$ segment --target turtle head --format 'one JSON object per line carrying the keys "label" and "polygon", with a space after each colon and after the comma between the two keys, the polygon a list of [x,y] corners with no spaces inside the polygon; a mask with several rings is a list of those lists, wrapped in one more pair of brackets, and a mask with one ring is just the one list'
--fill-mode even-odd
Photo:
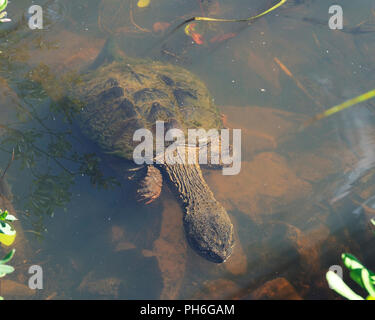
{"label": "turtle head", "polygon": [[184,225],[187,238],[192,248],[199,254],[211,262],[222,263],[228,259],[232,253],[234,244],[234,233],[233,226],[226,211],[220,203],[212,196],[208,192],[204,194],[209,198],[197,197],[192,201],[189,204],[186,209],[187,213],[184,217]]}
{"label": "turtle head", "polygon": [[229,216],[225,209],[215,198],[212,192],[204,179],[199,164],[169,164],[165,163],[162,167],[167,173],[167,177],[182,203],[184,210],[184,226],[187,239],[193,249],[200,255],[210,261],[217,263],[221,263],[226,261],[232,253],[234,242],[234,229]]}

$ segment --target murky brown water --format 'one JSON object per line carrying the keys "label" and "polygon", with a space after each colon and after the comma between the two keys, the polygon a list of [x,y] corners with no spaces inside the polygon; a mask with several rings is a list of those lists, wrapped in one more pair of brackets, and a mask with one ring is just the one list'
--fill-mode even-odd
{"label": "murky brown water", "polygon": [[[242,0],[229,2],[217,0],[175,1],[151,0],[150,7],[139,9],[135,1],[79,0],[44,1],[45,30],[30,31],[24,22],[13,30],[32,2],[21,0],[10,4],[7,12],[14,22],[1,25],[0,96],[0,167],[5,168],[9,162],[11,149],[15,147],[16,157],[6,177],[13,196],[12,201],[1,199],[0,208],[14,209],[20,221],[14,264],[16,271],[2,280],[1,295],[8,299],[22,298],[35,299],[232,299],[340,299],[327,286],[325,274],[330,266],[340,264],[340,253],[349,251],[374,270],[375,260],[371,249],[375,240],[367,223],[374,213],[370,199],[374,196],[374,180],[371,174],[374,164],[374,102],[369,101],[317,123],[303,131],[298,130],[304,121],[322,110],[373,89],[375,61],[375,6],[372,0],[353,1],[343,0],[345,27],[343,31],[332,31],[327,26],[329,2],[316,0],[291,1],[273,13],[251,24],[200,24],[196,27],[203,35],[204,44],[198,45],[181,30],[166,38],[167,31],[185,19],[195,15],[244,18],[265,10],[278,1]],[[239,175],[223,176],[220,170],[204,170],[204,175],[216,197],[228,211],[235,226],[237,244],[231,258],[223,264],[213,264],[198,256],[186,243],[182,223],[182,210],[165,184],[160,199],[147,206],[137,203],[134,196],[136,182],[127,170],[130,165],[101,154],[97,147],[83,137],[67,113],[56,112],[52,97],[60,93],[54,85],[41,88],[35,80],[67,77],[89,65],[96,58],[108,36],[114,36],[127,55],[165,61],[182,66],[198,75],[207,85],[222,113],[227,127],[242,129],[242,168]],[[98,171],[91,172],[97,179],[114,177],[122,183],[107,190],[92,184],[86,175],[70,175],[80,169],[83,154],[95,155],[100,159]],[[29,275],[26,270],[33,264],[41,265],[44,273],[44,289],[34,292],[26,287]]]}

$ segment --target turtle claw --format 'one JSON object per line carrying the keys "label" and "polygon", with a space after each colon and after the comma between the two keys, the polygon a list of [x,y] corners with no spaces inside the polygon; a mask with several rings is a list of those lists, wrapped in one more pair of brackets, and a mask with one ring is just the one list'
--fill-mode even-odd
{"label": "turtle claw", "polygon": [[162,188],[162,177],[161,173],[158,169],[153,166],[147,166],[147,170],[146,175],[142,181],[140,182],[140,186],[137,191],[137,198],[139,202],[143,202],[147,205],[153,202],[160,196]]}

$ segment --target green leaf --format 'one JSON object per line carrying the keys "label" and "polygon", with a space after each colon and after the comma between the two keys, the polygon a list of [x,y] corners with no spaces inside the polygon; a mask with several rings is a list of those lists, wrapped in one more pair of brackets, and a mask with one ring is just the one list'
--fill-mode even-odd
{"label": "green leaf", "polygon": [[375,289],[373,285],[371,280],[369,271],[366,269],[362,269],[361,275],[363,284],[364,284],[365,289],[366,289],[370,296],[375,296]]}
{"label": "green leaf", "polygon": [[13,257],[15,253],[16,249],[11,250],[1,261],[0,259],[0,264],[4,264],[10,261]]}
{"label": "green leaf", "polygon": [[341,257],[344,264],[350,271],[357,269],[361,269],[365,268],[361,262],[353,255],[348,253],[343,253]]}
{"label": "green leaf", "polygon": [[7,265],[0,265],[0,277],[11,273],[15,270],[14,267]]}
{"label": "green leaf", "polygon": [[9,223],[1,223],[0,226],[0,233],[2,233],[6,235],[11,235],[11,236],[15,234],[16,232]]}
{"label": "green leaf", "polygon": [[332,289],[342,296],[350,300],[365,300],[354,292],[353,292],[351,288],[347,286],[343,280],[336,273],[332,271],[328,271],[326,275],[326,278],[329,285]]}
{"label": "green leaf", "polygon": [[7,6],[8,4],[8,0],[0,0],[0,12],[4,10]]}
{"label": "green leaf", "polygon": [[8,212],[7,210],[3,211],[0,209],[0,220],[4,220],[2,221],[6,220],[7,215],[8,217]]}

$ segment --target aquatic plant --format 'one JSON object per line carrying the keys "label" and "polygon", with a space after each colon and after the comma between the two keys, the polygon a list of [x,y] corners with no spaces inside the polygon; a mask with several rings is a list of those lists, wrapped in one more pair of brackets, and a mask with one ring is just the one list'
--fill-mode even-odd
{"label": "aquatic plant", "polygon": [[148,7],[150,3],[150,0],[139,0],[137,4],[138,7],[141,8]]}
{"label": "aquatic plant", "polygon": [[[0,278],[5,276],[6,275],[11,273],[15,270],[14,267],[5,264],[8,262],[12,259],[14,255],[16,250],[14,249],[12,249],[4,258],[0,260]],[[4,297],[0,296],[0,300],[3,300],[3,298]]]}
{"label": "aquatic plant", "polygon": [[201,34],[195,32],[195,23],[190,23],[195,21],[216,23],[241,22],[245,22],[249,23],[254,21],[264,16],[277,9],[283,5],[288,1],[286,0],[281,0],[273,6],[266,10],[254,16],[249,17],[244,19],[225,19],[221,18],[201,17],[196,16],[188,19],[183,22],[173,29],[170,34],[174,33],[176,31],[181,27],[186,25],[185,29],[185,34],[193,38],[194,41],[198,44],[203,44],[203,39]]}
{"label": "aquatic plant", "polygon": [[7,17],[7,12],[3,10],[5,10],[8,4],[8,0],[0,0],[0,23],[9,22],[12,20],[8,18]]}
{"label": "aquatic plant", "polygon": [[[28,171],[28,176],[32,179],[31,184],[28,188],[28,194],[18,204],[22,205],[25,218],[29,220],[36,235],[42,235],[45,230],[44,223],[44,217],[53,215],[57,208],[66,208],[72,197],[71,189],[78,177],[88,177],[92,184],[99,188],[108,189],[120,185],[114,177],[107,177],[102,172],[100,159],[94,152],[82,153],[80,146],[82,143],[81,139],[73,134],[72,125],[74,119],[80,110],[64,97],[64,89],[68,86],[74,86],[80,78],[75,74],[68,73],[58,79],[52,74],[49,67],[45,65],[39,65],[31,70],[26,78],[21,81],[8,82],[9,86],[16,88],[14,107],[17,111],[18,121],[11,124],[0,123],[0,128],[3,133],[0,140],[0,151],[12,154],[14,149],[14,162],[19,164],[20,168]],[[48,108],[41,109],[42,101],[48,99],[52,97],[48,104]],[[58,129],[58,121],[61,129]]]}
{"label": "aquatic plant", "polygon": [[[0,243],[1,243],[7,246],[11,245],[14,241],[16,236],[16,232],[12,225],[12,221],[18,220],[14,216],[9,214],[7,210],[4,211],[0,208]],[[5,264],[12,259],[14,255],[16,250],[12,249],[4,258],[0,260],[0,278],[4,277],[4,276],[13,272],[14,271],[14,267]],[[0,300],[3,300],[3,297],[0,296]]]}
{"label": "aquatic plant", "polygon": [[12,227],[12,222],[18,219],[12,215],[9,214],[7,210],[3,211],[0,208],[0,243],[5,244],[3,245],[9,246],[14,242],[16,235],[16,230]]}
{"label": "aquatic plant", "polygon": [[[375,274],[364,266],[357,258],[350,254],[344,253],[342,256],[342,260],[344,264],[349,270],[351,279],[355,281],[358,285],[367,291],[368,295],[366,300],[375,300]],[[338,293],[342,296],[350,300],[365,300],[364,298],[353,291],[342,279],[342,278],[332,271],[327,271],[326,278],[331,289],[332,289]]]}
{"label": "aquatic plant", "polygon": [[303,124],[303,128],[309,126],[317,121],[330,116],[350,107],[369,100],[375,98],[375,89],[374,89],[365,93],[354,98],[348,100],[340,104],[330,108],[324,112],[320,113],[309,119]]}

